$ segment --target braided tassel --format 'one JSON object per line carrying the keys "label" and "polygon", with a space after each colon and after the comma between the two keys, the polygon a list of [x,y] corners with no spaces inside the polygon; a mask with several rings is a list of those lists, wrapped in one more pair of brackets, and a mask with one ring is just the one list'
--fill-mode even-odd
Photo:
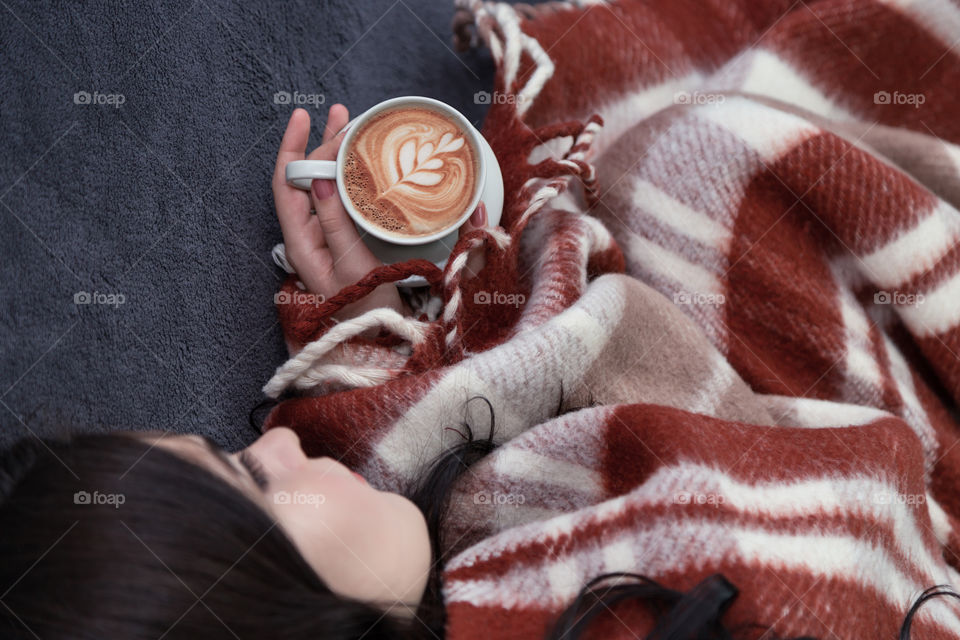
{"label": "braided tassel", "polygon": [[462,338],[463,334],[463,309],[461,285],[463,271],[471,252],[483,247],[491,241],[495,243],[499,251],[504,251],[511,243],[511,236],[501,229],[492,227],[487,227],[471,231],[459,239],[452,252],[445,269],[443,279],[443,291],[444,307],[440,322],[443,329],[445,352],[450,363],[460,361],[465,355]]}

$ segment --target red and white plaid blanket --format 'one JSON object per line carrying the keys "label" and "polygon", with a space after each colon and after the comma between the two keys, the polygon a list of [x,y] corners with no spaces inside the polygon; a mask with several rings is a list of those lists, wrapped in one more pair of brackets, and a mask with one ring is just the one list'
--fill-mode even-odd
{"label": "red and white plaid blanket", "polygon": [[[490,419],[480,394],[495,407],[497,450],[477,464],[457,487],[446,537],[455,554],[444,570],[449,639],[538,637],[588,580],[602,573],[629,570],[684,592],[712,573],[723,573],[742,593],[723,619],[728,628],[756,622],[782,636],[894,638],[911,603],[926,586],[960,583],[960,431],[956,409],[960,385],[960,4],[952,0],[604,0],[514,6],[467,0],[458,3],[457,35],[479,34],[498,66],[484,132],[502,165],[507,195],[501,228],[462,237],[443,273],[423,260],[383,268],[318,307],[303,301],[277,305],[292,355],[265,388],[269,395],[296,394],[273,409],[265,426],[290,425],[311,453],[340,457],[382,488],[402,491],[431,459],[459,438],[447,428],[467,419],[482,436]],[[383,309],[334,325],[327,316],[379,283],[420,272],[434,284],[414,320]],[[652,629],[649,610],[628,600],[600,616],[594,638],[640,638]],[[914,638],[960,638],[958,605],[940,598],[925,604],[913,623]],[[462,272],[467,250],[486,251],[487,267],[474,279]],[[376,341],[358,335],[373,325],[384,329]],[[298,291],[292,275],[283,291]]]}

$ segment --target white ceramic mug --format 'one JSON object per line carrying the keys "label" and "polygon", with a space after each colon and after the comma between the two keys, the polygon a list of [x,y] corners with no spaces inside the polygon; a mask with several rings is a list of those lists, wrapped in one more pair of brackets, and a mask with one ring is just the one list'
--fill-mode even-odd
{"label": "white ceramic mug", "polygon": [[[464,223],[479,204],[486,183],[488,158],[484,151],[484,142],[482,136],[460,112],[445,103],[431,98],[415,96],[401,96],[378,103],[348,123],[347,130],[335,161],[323,160],[304,160],[292,161],[286,165],[286,180],[294,186],[309,191],[313,179],[336,179],[338,193],[345,209],[357,226],[369,234],[386,242],[401,245],[423,245],[445,237]],[[356,134],[364,124],[383,111],[399,107],[429,108],[444,114],[459,125],[473,147],[477,161],[477,173],[474,190],[468,206],[458,217],[455,222],[442,229],[428,235],[408,236],[393,234],[369,221],[354,207],[349,197],[344,180],[344,170],[346,155]]]}

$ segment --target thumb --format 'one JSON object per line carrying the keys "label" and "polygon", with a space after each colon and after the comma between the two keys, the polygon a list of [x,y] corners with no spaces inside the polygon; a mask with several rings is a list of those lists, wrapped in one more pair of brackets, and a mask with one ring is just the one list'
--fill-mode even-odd
{"label": "thumb", "polygon": [[314,179],[311,186],[311,199],[327,245],[333,257],[335,263],[358,242],[359,236],[355,226],[345,209],[337,193],[336,183],[332,180]]}

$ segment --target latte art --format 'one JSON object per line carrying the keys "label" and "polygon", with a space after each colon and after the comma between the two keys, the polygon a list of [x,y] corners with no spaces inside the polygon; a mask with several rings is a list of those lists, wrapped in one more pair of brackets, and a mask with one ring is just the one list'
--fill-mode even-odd
{"label": "latte art", "polygon": [[344,180],[352,204],[368,220],[389,232],[404,235],[428,235],[444,229],[455,223],[471,203],[477,186],[477,156],[470,140],[457,123],[437,111],[421,107],[401,107],[380,114],[362,126],[353,139],[344,166]]}

